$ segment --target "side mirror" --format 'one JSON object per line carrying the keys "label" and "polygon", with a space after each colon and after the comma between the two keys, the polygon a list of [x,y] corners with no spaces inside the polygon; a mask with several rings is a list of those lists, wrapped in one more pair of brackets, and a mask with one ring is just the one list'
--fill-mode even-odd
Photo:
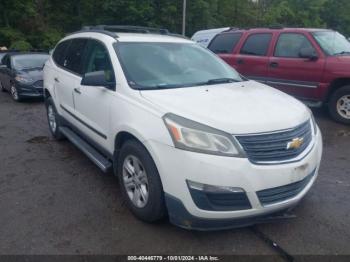
{"label": "side mirror", "polygon": [[312,61],[316,61],[318,58],[318,56],[315,50],[311,48],[302,48],[299,53],[299,57],[301,58],[305,58],[310,60]]}
{"label": "side mirror", "polygon": [[103,71],[95,71],[97,72],[92,72],[86,73],[83,77],[81,81],[81,85],[88,86],[101,86],[105,87],[109,89],[113,89],[115,86],[115,82],[107,79],[107,72]]}

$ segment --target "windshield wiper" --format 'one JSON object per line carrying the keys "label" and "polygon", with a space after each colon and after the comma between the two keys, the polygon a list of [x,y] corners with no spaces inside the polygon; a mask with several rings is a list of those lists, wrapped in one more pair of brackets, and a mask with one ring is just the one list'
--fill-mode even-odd
{"label": "windshield wiper", "polygon": [[43,67],[42,67],[36,66],[38,67],[27,67],[20,69],[22,70],[26,70],[31,71],[29,70],[43,69]]}
{"label": "windshield wiper", "polygon": [[204,83],[206,85],[210,85],[217,84],[226,83],[241,82],[240,80],[232,78],[219,78],[215,79],[211,79]]}
{"label": "windshield wiper", "polygon": [[341,52],[340,52],[333,54],[334,56],[341,55],[350,54],[350,51],[343,51]]}
{"label": "windshield wiper", "polygon": [[184,87],[187,85],[175,84],[160,84],[152,86],[147,86],[140,88],[143,90],[149,90],[162,89],[166,89],[177,88]]}
{"label": "windshield wiper", "polygon": [[241,81],[236,79],[230,78],[218,78],[216,79],[211,79],[205,82],[194,83],[180,84],[167,84],[165,83],[159,84],[152,86],[146,86],[139,88],[142,90],[148,90],[167,89],[177,88],[192,87],[197,86],[210,85],[226,83],[241,82]]}

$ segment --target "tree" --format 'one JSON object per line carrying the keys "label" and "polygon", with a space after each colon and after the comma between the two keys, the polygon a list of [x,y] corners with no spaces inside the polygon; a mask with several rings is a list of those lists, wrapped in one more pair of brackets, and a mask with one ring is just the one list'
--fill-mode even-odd
{"label": "tree", "polygon": [[[107,24],[139,25],[166,28],[175,33],[180,33],[182,25],[182,0],[61,0],[0,0],[0,45],[10,46],[13,42],[24,41],[29,43],[35,48],[52,48],[59,39],[66,33],[78,30],[84,25]],[[330,27],[350,35],[350,17],[348,13],[350,6],[350,0],[189,0],[187,8],[187,26],[186,31],[189,37],[196,31],[209,28],[233,26],[242,28],[275,25],[313,27]]]}

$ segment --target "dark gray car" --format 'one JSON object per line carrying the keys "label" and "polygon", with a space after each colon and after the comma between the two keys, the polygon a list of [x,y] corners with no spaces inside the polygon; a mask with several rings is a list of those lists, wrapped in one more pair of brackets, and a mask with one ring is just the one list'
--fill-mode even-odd
{"label": "dark gray car", "polygon": [[6,91],[10,92],[11,96],[15,101],[19,101],[24,98],[29,97],[43,97],[43,82],[42,71],[44,64],[48,59],[49,55],[45,53],[8,53],[2,58],[0,66],[0,87],[2,91]]}

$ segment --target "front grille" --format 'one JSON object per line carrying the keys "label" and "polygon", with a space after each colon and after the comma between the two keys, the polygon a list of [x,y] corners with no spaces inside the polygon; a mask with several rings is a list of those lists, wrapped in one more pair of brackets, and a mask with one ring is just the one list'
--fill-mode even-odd
{"label": "front grille", "polygon": [[204,192],[199,190],[191,189],[190,187],[190,192],[193,200],[197,207],[203,210],[214,211],[233,211],[251,209],[251,205],[245,192],[220,193]]}
{"label": "front grille", "polygon": [[307,185],[310,182],[316,171],[315,169],[313,172],[302,180],[294,183],[283,186],[268,189],[262,190],[257,192],[257,195],[262,205],[267,205],[277,203],[294,197],[300,193]]}
{"label": "front grille", "polygon": [[[304,123],[294,128],[289,130],[266,134],[261,134],[242,136],[238,136],[236,137],[242,146],[246,153],[250,161],[257,164],[263,164],[264,162],[287,161],[292,159],[296,157],[304,151],[308,147],[312,140],[312,133],[310,120]],[[287,149],[287,144],[297,138],[302,138],[303,142],[299,148],[293,148]]]}
{"label": "front grille", "polygon": [[35,88],[43,88],[43,80],[38,80],[40,81],[36,81],[33,85]]}

